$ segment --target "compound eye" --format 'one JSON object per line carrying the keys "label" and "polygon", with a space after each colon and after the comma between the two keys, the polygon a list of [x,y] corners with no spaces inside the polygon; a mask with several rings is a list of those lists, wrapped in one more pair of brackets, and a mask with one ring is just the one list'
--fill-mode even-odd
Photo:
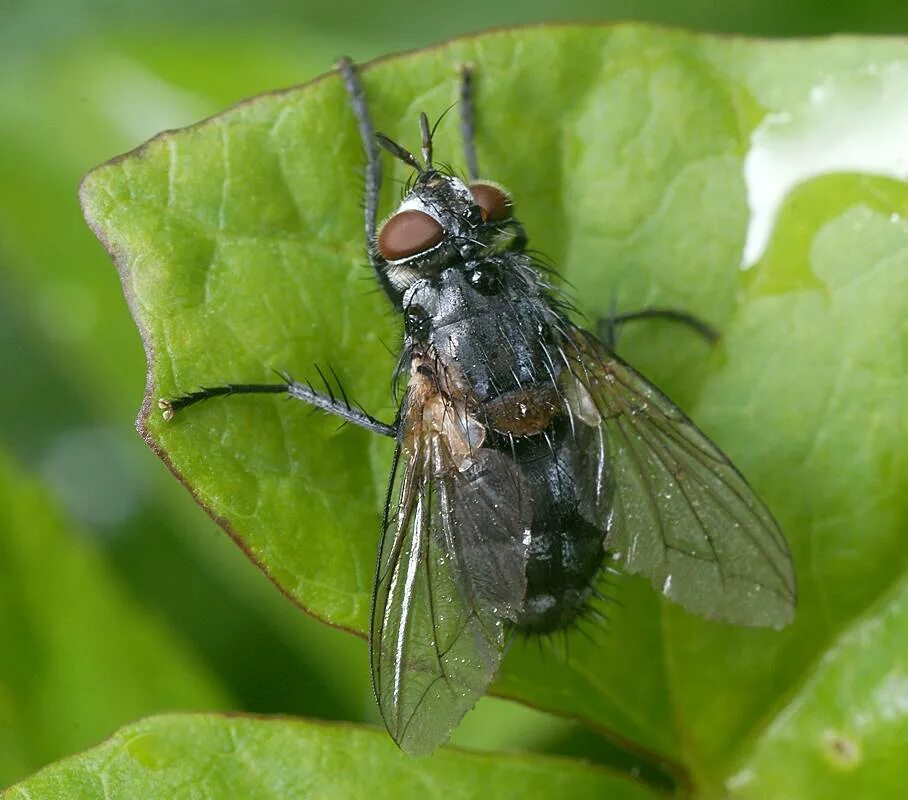
{"label": "compound eye", "polygon": [[474,202],[479,208],[484,221],[499,221],[509,218],[512,213],[512,202],[510,196],[500,187],[494,184],[486,182],[474,182],[469,186]]}
{"label": "compound eye", "polygon": [[438,245],[442,240],[444,231],[440,223],[428,214],[415,209],[408,209],[393,215],[382,227],[378,237],[377,247],[380,254],[386,261],[395,261],[410,257],[427,251]]}

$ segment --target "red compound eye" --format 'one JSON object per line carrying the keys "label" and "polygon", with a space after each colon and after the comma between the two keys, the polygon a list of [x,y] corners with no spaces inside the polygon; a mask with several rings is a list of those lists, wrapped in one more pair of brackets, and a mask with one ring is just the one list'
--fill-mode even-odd
{"label": "red compound eye", "polygon": [[469,187],[475,203],[479,207],[484,221],[499,221],[509,218],[512,213],[512,204],[510,196],[500,187],[494,184],[483,182],[474,182]]}
{"label": "red compound eye", "polygon": [[430,215],[415,209],[409,209],[400,212],[389,218],[380,231],[377,244],[379,253],[386,261],[395,261],[422,253],[438,245],[442,240],[444,231],[440,223]]}

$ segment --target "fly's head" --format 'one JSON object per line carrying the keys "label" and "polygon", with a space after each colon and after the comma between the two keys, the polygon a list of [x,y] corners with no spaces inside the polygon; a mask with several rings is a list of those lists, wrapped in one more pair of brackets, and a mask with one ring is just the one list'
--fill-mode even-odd
{"label": "fly's head", "polygon": [[523,228],[514,217],[510,195],[502,186],[489,181],[465,182],[448,170],[435,165],[432,160],[432,134],[424,113],[420,119],[423,141],[421,162],[411,153],[381,134],[377,138],[382,146],[416,171],[409,188],[398,207],[381,225],[372,244],[374,254],[380,258],[391,287],[402,305],[405,294],[420,281],[433,282],[450,269],[460,270],[479,291],[489,294],[500,282],[496,277],[503,255],[521,252],[526,244]]}

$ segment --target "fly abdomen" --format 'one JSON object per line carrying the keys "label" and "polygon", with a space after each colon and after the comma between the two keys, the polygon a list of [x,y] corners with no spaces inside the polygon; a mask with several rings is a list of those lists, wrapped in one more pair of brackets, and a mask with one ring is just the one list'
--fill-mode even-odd
{"label": "fly abdomen", "polygon": [[529,633],[542,634],[567,627],[585,607],[594,591],[594,584],[604,559],[604,533],[579,514],[575,470],[572,455],[573,449],[565,445],[570,431],[561,431],[555,426],[555,440],[549,445],[541,435],[515,442],[517,459],[526,483],[533,495],[531,528],[527,565],[527,588],[523,610],[515,626]]}
{"label": "fly abdomen", "polygon": [[544,634],[569,626],[587,605],[594,591],[594,583],[604,558],[601,532],[577,514],[572,513],[554,526],[541,527],[533,532],[529,549],[527,568],[527,593],[522,614],[516,626],[529,633]]}

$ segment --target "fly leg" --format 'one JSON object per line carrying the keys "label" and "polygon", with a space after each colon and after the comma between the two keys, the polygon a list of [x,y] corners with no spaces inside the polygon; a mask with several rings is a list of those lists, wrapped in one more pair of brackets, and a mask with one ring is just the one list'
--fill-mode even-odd
{"label": "fly leg", "polygon": [[[163,399],[158,402],[165,419],[169,419],[180,410],[210,398],[247,394],[284,394],[374,433],[396,438],[398,427],[377,420],[362,409],[352,405],[338,382],[340,397],[336,395],[330,384],[319,370],[327,391],[318,391],[311,384],[294,381],[288,374],[280,374],[283,382],[270,384],[230,384],[214,387],[208,387],[171,399]],[[381,165],[378,145],[361,82],[352,61],[346,57],[341,59],[338,65],[358,127],[366,160],[364,199],[364,221],[367,250],[371,265],[380,284],[397,308],[401,305],[400,295],[390,283],[384,268],[386,264],[373,247],[375,237],[378,201],[381,182]]]}
{"label": "fly leg", "polygon": [[325,384],[326,392],[317,391],[311,384],[294,381],[289,375],[281,373],[282,382],[270,384],[230,384],[214,387],[204,387],[197,391],[172,399],[163,399],[158,402],[166,421],[171,419],[175,413],[187,407],[211,398],[248,394],[285,394],[290,398],[303,401],[322,411],[339,417],[345,421],[375,433],[395,438],[397,433],[396,426],[387,424],[376,419],[360,408],[351,404],[338,381],[340,396],[336,395],[330,384],[319,369],[320,374]]}
{"label": "fly leg", "polygon": [[371,265],[379,283],[396,308],[401,308],[401,295],[391,284],[386,272],[386,262],[381,257],[374,246],[375,240],[377,214],[382,175],[379,147],[364,91],[356,67],[350,58],[344,57],[338,63],[338,68],[344,82],[351,108],[355,116],[366,160],[364,192],[364,217],[366,248]]}
{"label": "fly leg", "polygon": [[461,67],[460,103],[461,109],[461,133],[463,144],[464,156],[471,182],[479,179],[479,174],[475,146],[475,134],[473,92],[473,65],[466,64]]}
{"label": "fly leg", "polygon": [[705,338],[710,345],[715,344],[719,338],[719,332],[713,327],[702,319],[682,310],[667,308],[646,308],[635,311],[618,314],[613,308],[609,315],[599,321],[598,330],[601,339],[612,351],[616,348],[620,325],[639,320],[663,320],[686,325]]}

